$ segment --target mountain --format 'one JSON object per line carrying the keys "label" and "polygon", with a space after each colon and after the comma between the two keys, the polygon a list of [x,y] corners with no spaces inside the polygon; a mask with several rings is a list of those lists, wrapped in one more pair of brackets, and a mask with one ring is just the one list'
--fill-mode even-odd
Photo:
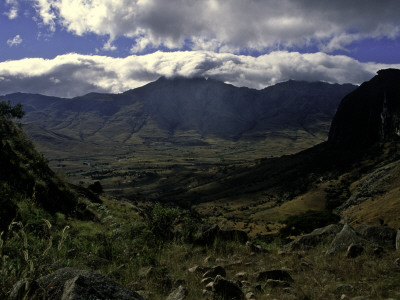
{"label": "mountain", "polygon": [[400,70],[394,69],[379,70],[377,75],[369,81],[364,83],[357,89],[345,97],[339,106],[338,110],[333,120],[329,135],[328,144],[334,148],[364,148],[372,145],[380,141],[384,141],[400,135]]}
{"label": "mountain", "polygon": [[169,79],[163,77],[144,86],[121,94],[98,94],[94,93],[71,99],[67,99],[20,93],[7,95],[0,98],[22,103],[27,114],[23,121],[29,134],[40,145],[40,149],[54,157],[61,153],[65,156],[78,153],[83,149],[89,155],[96,155],[99,151],[113,154],[133,146],[145,143],[166,142],[181,146],[219,144],[215,141],[235,141],[270,144],[279,144],[274,154],[283,152],[289,153],[303,149],[325,140],[328,133],[330,123],[339,102],[345,95],[354,90],[355,86],[348,84],[341,85],[318,82],[313,83],[294,81],[285,82],[260,90],[240,88],[211,79],[197,78],[177,78]]}

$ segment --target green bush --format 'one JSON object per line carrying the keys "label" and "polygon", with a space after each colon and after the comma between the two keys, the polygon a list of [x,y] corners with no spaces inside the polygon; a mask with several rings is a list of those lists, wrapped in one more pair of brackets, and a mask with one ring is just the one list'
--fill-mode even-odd
{"label": "green bush", "polygon": [[302,214],[288,217],[285,221],[286,226],[280,229],[280,236],[285,237],[309,233],[315,229],[323,227],[332,224],[337,223],[341,218],[330,211],[318,211],[310,210]]}

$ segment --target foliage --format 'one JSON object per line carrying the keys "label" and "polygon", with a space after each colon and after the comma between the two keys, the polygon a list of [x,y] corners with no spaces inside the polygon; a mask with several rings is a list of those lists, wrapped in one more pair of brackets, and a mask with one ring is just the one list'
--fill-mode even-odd
{"label": "foliage", "polygon": [[289,237],[287,236],[309,233],[315,229],[323,227],[332,224],[337,223],[341,218],[329,211],[318,211],[310,210],[302,214],[288,217],[285,222],[286,226],[280,229],[280,235],[283,237]]}
{"label": "foliage", "polygon": [[0,116],[4,117],[8,119],[14,118],[21,119],[25,114],[22,104],[19,103],[14,106],[12,106],[10,101],[4,102],[6,101],[1,101],[0,104]]}
{"label": "foliage", "polygon": [[174,235],[174,226],[176,223],[179,213],[178,209],[164,207],[160,204],[156,204],[153,208],[150,215],[149,214],[148,226],[150,230],[159,241],[163,242],[168,241],[172,239]]}

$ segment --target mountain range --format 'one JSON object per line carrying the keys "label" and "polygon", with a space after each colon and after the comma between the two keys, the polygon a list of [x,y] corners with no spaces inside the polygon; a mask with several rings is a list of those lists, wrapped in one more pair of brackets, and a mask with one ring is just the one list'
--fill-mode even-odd
{"label": "mountain range", "polygon": [[286,81],[261,90],[241,88],[210,79],[198,78],[175,78],[169,79],[162,77],[156,81],[139,88],[120,94],[101,94],[93,93],[71,99],[58,98],[34,94],[16,93],[0,97],[0,100],[8,99],[15,103],[22,103],[26,114],[23,122],[29,135],[50,158],[71,156],[71,152],[83,152],[88,155],[95,155],[99,152],[114,154],[119,151],[139,145],[161,142],[176,144],[181,146],[218,144],[222,141],[236,142],[263,143],[266,153],[273,148],[267,145],[283,144],[272,154],[291,153],[310,147],[327,139],[330,123],[340,101],[346,95],[357,87],[348,83],[343,85],[317,82]]}

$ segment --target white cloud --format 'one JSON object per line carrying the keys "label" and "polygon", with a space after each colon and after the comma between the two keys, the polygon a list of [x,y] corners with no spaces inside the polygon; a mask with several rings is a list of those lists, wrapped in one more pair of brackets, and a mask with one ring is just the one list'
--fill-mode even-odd
{"label": "white cloud", "polygon": [[278,51],[257,57],[202,51],[189,51],[185,52],[158,52],[140,56],[134,55],[123,58],[116,58],[104,56],[94,56],[75,54],[74,53],[58,56],[53,59],[29,58],[19,60],[0,62],[0,95],[15,92],[26,92],[67,97],[82,95],[91,92],[105,92],[118,93],[141,86],[162,76],[209,77],[239,86],[245,86],[259,89],[283,81],[291,79],[313,81],[322,81],[342,83],[348,82],[358,84],[370,79],[377,70],[391,67],[400,69],[400,65],[388,65],[372,63],[362,63],[346,56],[334,56],[323,53],[303,54],[296,52]]}
{"label": "white cloud", "polygon": [[8,46],[13,47],[13,46],[17,46],[22,43],[23,40],[22,39],[20,36],[21,35],[17,35],[11,39],[7,40],[7,42]]}
{"label": "white cloud", "polygon": [[11,20],[15,19],[18,17],[18,13],[19,5],[17,1],[18,0],[5,0],[5,4],[9,11],[5,12],[4,15],[5,15]]}
{"label": "white cloud", "polygon": [[322,50],[329,51],[343,48],[353,41],[369,37],[376,38],[394,38],[399,35],[400,1],[396,0],[377,1],[347,0],[324,1],[316,0],[229,0],[112,0],[31,0],[36,2],[37,11],[43,22],[53,28],[56,20],[60,26],[79,36],[92,32],[98,35],[109,35],[110,43],[119,36],[132,37],[132,53],[140,52],[149,45],[156,48],[162,46],[172,49],[180,49],[184,46],[191,49],[238,52],[244,49],[262,50],[269,49],[284,49],[291,46],[318,45]]}

